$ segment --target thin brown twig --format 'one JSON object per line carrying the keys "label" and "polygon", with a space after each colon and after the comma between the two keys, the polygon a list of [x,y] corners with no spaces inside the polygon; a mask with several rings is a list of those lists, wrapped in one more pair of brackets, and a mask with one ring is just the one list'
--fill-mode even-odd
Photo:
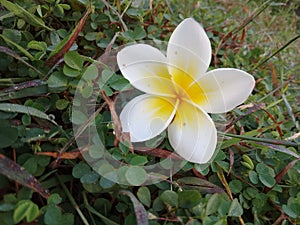
{"label": "thin brown twig", "polygon": [[265,187],[264,189],[264,193],[268,193],[268,192],[273,189],[272,188],[280,182],[283,177],[288,171],[291,168],[300,160],[300,158],[297,158],[292,161],[283,169],[275,176],[275,183],[273,187]]}
{"label": "thin brown twig", "polygon": [[[218,168],[217,175],[219,179],[225,188],[226,192],[232,202],[234,199],[228,183],[224,175],[222,168],[218,165]],[[241,224],[242,225],[244,225],[245,224],[243,219],[240,215],[238,218]]]}
{"label": "thin brown twig", "polygon": [[280,206],[276,205],[269,197],[268,202],[269,202],[273,205],[275,209],[279,211],[281,214],[279,218],[272,224],[274,225],[281,224],[281,222],[285,219],[287,219],[292,225],[296,225],[297,224],[293,221],[292,220],[283,210]]}
{"label": "thin brown twig", "polygon": [[61,156],[75,141],[85,130],[96,117],[102,110],[105,107],[106,103],[103,103],[92,115],[83,125],[81,125],[77,131],[77,132],[63,147],[63,148],[58,151],[58,154],[56,160],[52,163],[51,167],[54,168],[56,168],[61,160]]}
{"label": "thin brown twig", "polygon": [[[17,149],[13,148],[13,159],[16,164],[17,161],[16,150]],[[20,192],[19,191],[19,184],[17,180],[15,180],[15,183],[16,193]]]}
{"label": "thin brown twig", "polygon": [[115,142],[115,146],[117,146],[119,142],[120,141],[129,143],[129,147],[131,151],[132,152],[133,152],[133,148],[130,140],[130,136],[128,132],[122,132],[122,128],[121,123],[119,117],[116,112],[115,107],[115,102],[107,96],[107,95],[104,90],[100,90],[100,92],[104,100],[108,106],[110,111],[111,115],[114,125],[115,137],[116,137]]}
{"label": "thin brown twig", "polygon": [[106,0],[101,0],[106,6],[107,7],[118,17],[121,24],[124,30],[124,31],[128,31],[128,29],[125,23],[122,18],[122,17],[118,12],[118,11],[113,8]]}

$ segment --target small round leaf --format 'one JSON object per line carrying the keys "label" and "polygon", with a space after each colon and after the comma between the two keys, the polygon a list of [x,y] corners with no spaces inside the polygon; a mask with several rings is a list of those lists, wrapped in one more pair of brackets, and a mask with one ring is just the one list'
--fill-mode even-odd
{"label": "small round leaf", "polygon": [[80,56],[78,52],[74,51],[71,51],[67,52],[64,56],[64,60],[66,64],[70,67],[75,70],[81,70],[83,66],[83,60],[81,56]]}
{"label": "small round leaf", "polygon": [[178,197],[179,202],[179,206],[183,208],[191,208],[199,204],[201,200],[201,194],[196,190],[183,190],[185,191],[179,192]]}
{"label": "small round leaf", "polygon": [[73,177],[78,178],[80,178],[86,174],[90,173],[91,169],[90,168],[87,164],[83,163],[78,163],[80,164],[76,164],[73,168],[72,173]]}
{"label": "small round leaf", "polygon": [[237,217],[242,215],[243,213],[243,209],[241,205],[240,204],[237,199],[234,199],[231,204],[230,208],[229,209],[228,216],[230,216]]}
{"label": "small round leaf", "polygon": [[39,209],[37,205],[31,201],[29,200],[23,200],[21,201],[20,201],[14,211],[13,216],[14,221],[16,224],[18,223],[25,218],[27,222],[31,222],[36,219],[36,218],[39,214]]}
{"label": "small round leaf", "polygon": [[146,172],[142,167],[136,166],[132,166],[128,168],[125,174],[125,176],[127,180],[130,184],[135,186],[139,186],[145,182],[146,180],[146,176],[147,176]]}
{"label": "small round leaf", "polygon": [[92,64],[93,65],[91,65],[88,67],[87,68],[84,72],[82,78],[88,81],[94,80],[98,75],[98,70],[97,66]]}
{"label": "small round leaf", "polygon": [[137,192],[138,199],[145,205],[148,207],[150,207],[151,203],[151,195],[149,189],[150,188],[144,187],[140,187]]}
{"label": "small round leaf", "polygon": [[161,195],[160,198],[164,203],[174,207],[177,207],[178,205],[178,194],[176,192],[169,190],[164,191]]}

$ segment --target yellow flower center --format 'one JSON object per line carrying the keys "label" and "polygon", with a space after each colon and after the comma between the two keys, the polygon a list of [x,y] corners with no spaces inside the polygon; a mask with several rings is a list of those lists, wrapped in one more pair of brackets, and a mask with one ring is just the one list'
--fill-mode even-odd
{"label": "yellow flower center", "polygon": [[176,70],[172,69],[172,80],[174,84],[177,98],[182,101],[191,102],[191,101],[198,105],[200,105],[206,102],[207,100],[206,96],[204,92],[197,82],[190,76],[186,73],[181,70],[176,69]]}

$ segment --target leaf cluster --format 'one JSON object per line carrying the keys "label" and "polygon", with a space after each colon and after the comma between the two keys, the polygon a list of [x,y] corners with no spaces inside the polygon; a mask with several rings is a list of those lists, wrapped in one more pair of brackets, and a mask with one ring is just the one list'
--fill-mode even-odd
{"label": "leaf cluster", "polygon": [[[229,224],[300,224],[300,205],[299,120],[300,116],[299,91],[299,26],[298,3],[290,1],[284,3],[277,1],[238,1],[186,1],[182,0],[162,1],[120,1],[50,0],[40,1],[18,0],[14,1],[0,0],[0,204],[0,224],[44,224],[49,225],[72,224],[153,224],[188,224],[192,225]],[[110,59],[106,53],[123,45],[137,41],[150,40],[154,42],[167,41],[177,24],[186,17],[193,17],[203,24],[212,43],[213,57],[211,68],[222,67],[240,68],[254,75],[257,83],[253,94],[244,105],[225,115],[226,121],[226,133],[220,133],[221,139],[218,153],[211,165],[195,165],[187,162],[178,173],[162,182],[145,186],[149,174],[141,167],[159,163],[162,168],[171,170],[174,165],[163,158],[172,150],[165,136],[161,137],[158,144],[153,139],[146,143],[149,147],[158,146],[154,151],[132,151],[131,146],[120,137],[116,141],[117,129],[114,116],[107,100],[114,101],[121,91],[132,89],[128,81],[110,67]],[[91,145],[86,149],[77,148],[76,139],[88,126],[94,126],[98,133],[96,137],[91,137]],[[102,159],[106,151],[123,164],[121,168],[116,168]],[[76,98],[76,94],[86,101],[84,105]],[[77,126],[79,133],[74,133],[73,125]],[[87,101],[96,95],[94,103]],[[93,165],[87,163],[87,158],[93,161]],[[96,107],[96,114],[89,113]],[[154,174],[162,178],[162,174]]]}

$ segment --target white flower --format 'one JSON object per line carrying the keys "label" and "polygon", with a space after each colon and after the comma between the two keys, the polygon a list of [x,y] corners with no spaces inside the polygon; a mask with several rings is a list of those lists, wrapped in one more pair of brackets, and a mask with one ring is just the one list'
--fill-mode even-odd
{"label": "white flower", "polygon": [[201,25],[191,18],[187,18],[179,24],[172,34],[168,44],[166,56],[157,49],[145,44],[136,44],[126,47],[119,52],[117,56],[118,65],[124,77],[137,89],[146,93],[132,99],[123,109],[120,115],[123,132],[130,132],[131,142],[139,142],[151,139],[167,129],[169,141],[176,152],[186,160],[197,163],[207,163],[213,155],[217,144],[217,132],[214,124],[208,113],[223,113],[231,110],[246,100],[253,90],[255,83],[253,76],[241,70],[228,68],[218,69],[207,72],[211,59],[211,47],[209,39]]}

